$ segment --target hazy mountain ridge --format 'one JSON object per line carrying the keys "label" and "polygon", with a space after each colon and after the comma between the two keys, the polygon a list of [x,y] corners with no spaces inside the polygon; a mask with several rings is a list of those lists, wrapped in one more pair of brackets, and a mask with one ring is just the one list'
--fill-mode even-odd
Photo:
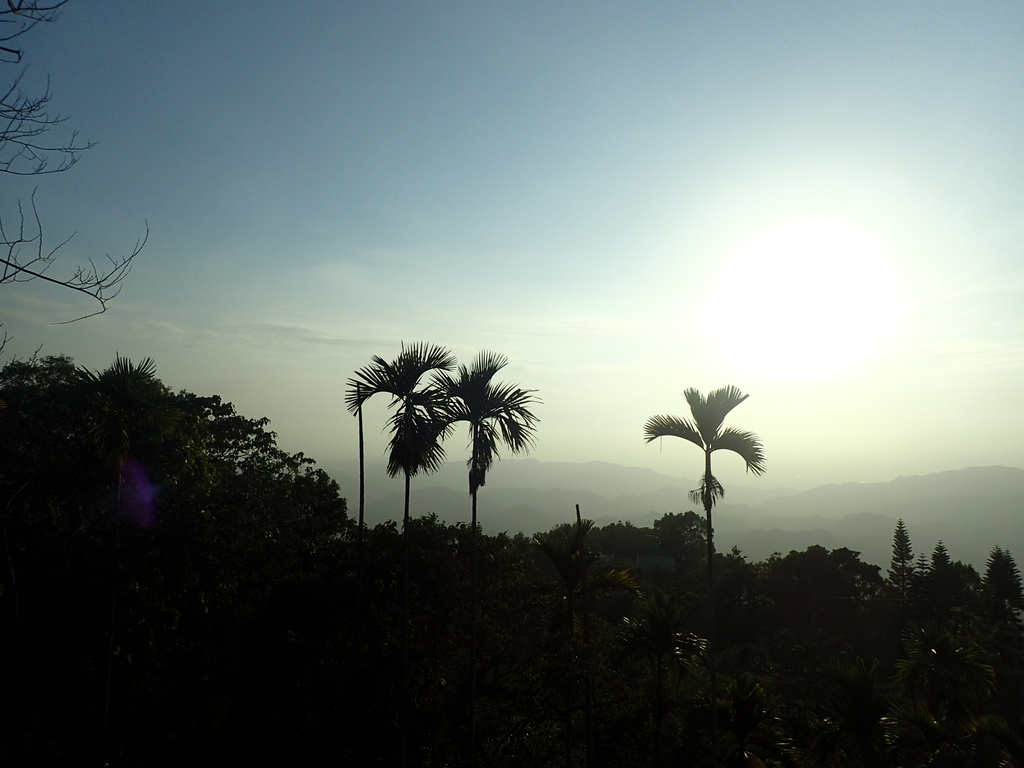
{"label": "hazy mountain ridge", "polygon": [[[817,544],[830,548],[847,547],[861,552],[864,559],[886,568],[890,559],[893,528],[899,518],[905,519],[916,554],[928,555],[941,538],[954,558],[982,567],[995,544],[1024,558],[1024,469],[1003,467],[973,467],[920,476],[900,477],[888,482],[832,484],[797,492],[787,489],[732,485],[715,515],[716,542],[721,550],[738,546],[751,561]],[[573,518],[576,503],[584,515],[603,525],[620,520],[646,527],[666,513],[696,509],[686,494],[697,484],[695,479],[660,474],[652,470],[600,462],[575,463],[505,460],[491,473],[479,499],[479,517],[483,531],[492,534],[502,531],[536,533]],[[411,509],[413,516],[435,515],[448,522],[469,522],[470,508],[465,463],[449,462],[438,474],[413,479]],[[381,463],[367,468],[366,517],[370,525],[389,519],[401,519],[403,504],[402,484],[387,478]],[[323,467],[337,479],[354,515],[359,491],[355,462],[327,464]]]}

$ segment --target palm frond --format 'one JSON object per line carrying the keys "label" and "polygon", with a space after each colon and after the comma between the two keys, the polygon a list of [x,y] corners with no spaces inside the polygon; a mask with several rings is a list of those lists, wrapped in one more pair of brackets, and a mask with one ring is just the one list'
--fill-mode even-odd
{"label": "palm frond", "polygon": [[581,531],[584,538],[593,522],[585,519],[584,522],[590,526],[581,529],[575,524],[546,533],[540,533],[534,536],[532,544],[542,551],[553,563],[567,592],[573,595],[577,594],[586,569],[592,564],[596,557],[589,549],[579,546],[577,542]]}
{"label": "palm frond", "polygon": [[629,591],[635,593],[640,593],[640,583],[630,569],[611,569],[594,574],[586,580],[586,592],[591,594],[610,589]]}
{"label": "palm frond", "polygon": [[348,389],[345,396],[346,407],[353,413],[371,397],[376,394],[387,393],[395,397],[399,396],[402,388],[397,372],[393,366],[381,357],[374,355],[371,359],[373,363],[356,371],[353,377],[348,380]]}
{"label": "palm frond", "polygon": [[667,436],[673,436],[688,440],[703,450],[705,445],[701,436],[694,423],[689,420],[670,415],[656,415],[648,419],[644,426],[644,440],[649,443],[656,439]]}
{"label": "palm frond", "polygon": [[704,473],[701,478],[700,485],[697,489],[691,490],[688,494],[692,503],[702,505],[706,509],[713,507],[716,502],[724,498],[725,493],[724,488],[714,476]]}
{"label": "palm frond", "polygon": [[488,381],[497,373],[502,369],[507,366],[508,362],[507,358],[501,354],[486,350],[482,350],[475,357],[471,365],[471,370],[474,375],[486,378]]}
{"label": "palm frond", "polygon": [[413,477],[421,472],[431,473],[438,470],[444,464],[445,454],[442,441],[450,432],[452,427],[446,416],[444,394],[431,386],[421,390],[412,390],[400,401],[401,405],[386,421],[386,428],[390,429],[392,436],[389,444],[387,473],[393,477],[404,472]]}
{"label": "palm frond", "polygon": [[713,391],[706,397],[696,389],[690,388],[684,391],[684,397],[690,407],[696,426],[706,445],[711,443],[717,435],[728,413],[749,397],[743,394],[738,388],[730,385]]}
{"label": "palm frond", "polygon": [[392,404],[403,399],[417,388],[423,376],[430,371],[448,371],[455,367],[456,360],[453,354],[443,346],[422,342],[415,342],[408,345],[403,344],[399,354],[391,364],[376,354],[371,359],[373,363],[356,371],[353,377],[348,380],[348,389],[345,396],[346,407],[353,413],[374,394],[385,393],[392,395]]}
{"label": "palm frond", "polygon": [[456,359],[453,353],[439,345],[423,342],[415,342],[408,345],[402,344],[402,350],[396,359],[394,367],[403,381],[410,382],[418,382],[426,373],[437,370],[444,371],[452,370],[456,364]]}
{"label": "palm frond", "polygon": [[419,473],[436,471],[443,463],[445,455],[442,442],[450,430],[446,394],[436,386],[421,387],[421,378],[430,371],[447,371],[454,367],[455,359],[451,352],[441,346],[420,342],[407,345],[403,344],[399,356],[391,363],[378,356],[373,356],[371,364],[360,369],[349,380],[345,400],[348,409],[354,413],[371,397],[382,392],[391,395],[390,408],[395,409],[384,425],[390,429],[392,436],[389,442],[387,471],[392,477],[404,472],[412,476]]}
{"label": "palm frond", "polygon": [[984,662],[983,655],[976,646],[964,644],[945,627],[935,622],[925,622],[921,625],[911,624],[905,631],[903,638],[908,657],[896,661],[897,679],[910,694],[921,686],[926,701],[934,708],[949,708],[962,713],[971,701],[989,696],[995,688],[995,669]]}
{"label": "palm frond", "polygon": [[640,606],[637,617],[625,620],[619,636],[619,651],[616,658],[616,664],[628,658],[645,658],[655,665],[660,657],[669,657],[682,672],[692,671],[706,650],[706,640],[683,630],[684,616],[679,604],[678,593],[668,597],[660,590],[656,589]]}
{"label": "palm frond", "polygon": [[136,363],[117,354],[114,363],[106,370],[94,372],[83,368],[79,370],[81,386],[96,400],[98,416],[91,430],[98,450],[109,466],[116,467],[129,455],[133,435],[144,427],[159,435],[168,434],[177,424],[180,413],[170,405],[167,390],[155,375],[156,369],[154,361],[147,357]]}
{"label": "palm frond", "polygon": [[745,462],[747,471],[759,476],[766,472],[766,462],[761,441],[753,432],[740,430],[732,427],[727,427],[721,430],[711,445],[711,450],[729,450],[738,454]]}
{"label": "palm frond", "polygon": [[892,747],[903,747],[925,752],[930,752],[950,739],[948,732],[923,702],[912,700],[897,700],[890,703],[889,715],[885,720],[886,739]]}
{"label": "palm frond", "polygon": [[466,422],[469,427],[469,488],[471,493],[485,484],[486,475],[499,455],[499,445],[504,444],[514,454],[527,453],[534,443],[538,420],[531,410],[532,406],[540,402],[533,390],[526,390],[512,384],[494,383],[492,377],[507,364],[506,357],[486,350],[478,353],[471,367],[460,366],[456,375],[440,372],[434,376],[435,386],[447,396],[447,415],[450,422]]}
{"label": "palm frond", "polygon": [[821,676],[829,683],[820,704],[829,721],[835,724],[841,732],[851,734],[866,741],[874,735],[882,737],[883,721],[888,712],[889,704],[887,697],[881,691],[877,660],[869,663],[859,656],[854,659],[834,658],[820,668]]}
{"label": "palm frond", "polygon": [[445,454],[441,441],[440,425],[419,413],[410,417],[401,412],[389,418],[388,423],[392,430],[392,437],[388,444],[388,456],[387,471],[391,478],[404,473],[415,476],[421,472],[428,473],[435,472],[443,466]]}

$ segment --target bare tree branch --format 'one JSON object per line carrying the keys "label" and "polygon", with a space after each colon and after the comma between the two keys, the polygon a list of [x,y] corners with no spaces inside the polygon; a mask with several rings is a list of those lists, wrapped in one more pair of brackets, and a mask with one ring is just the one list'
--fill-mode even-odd
{"label": "bare tree branch", "polygon": [[19,200],[17,221],[14,226],[8,225],[0,217],[0,285],[39,279],[86,295],[96,301],[99,307],[96,311],[58,324],[65,324],[106,312],[108,302],[118,295],[123,280],[129,274],[135,258],[145,245],[149,235],[148,222],[145,232],[128,254],[117,257],[106,256],[107,264],[98,266],[91,258],[87,265],[78,265],[70,276],[57,277],[46,274],[54,262],[58,252],[74,237],[75,232],[52,248],[44,246],[44,232],[33,192],[27,213]]}
{"label": "bare tree branch", "polygon": [[[52,97],[49,88],[49,79],[42,94],[31,96],[24,93],[20,87],[23,73],[20,73],[0,97],[0,172],[23,176],[62,172],[73,166],[79,158],[80,153],[94,146],[94,142],[79,142],[77,131],[73,131],[65,142],[48,143],[41,140],[41,135],[67,120],[65,116],[49,112],[47,107]],[[57,155],[57,162],[51,162],[51,155]]]}
{"label": "bare tree branch", "polygon": [[[40,140],[41,135],[64,122],[66,117],[58,113],[51,113],[48,108],[51,97],[49,79],[41,94],[31,95],[24,92],[21,87],[24,69],[0,92],[0,172],[16,175],[32,175],[60,172],[69,168],[77,161],[79,153],[94,145],[88,142],[80,143],[77,132],[72,132],[66,141],[51,143]],[[20,65],[23,57],[22,49],[8,44],[33,29],[37,24],[57,21],[59,10],[68,0],[8,0],[6,9],[0,8],[0,63]],[[51,161],[50,155],[57,155],[56,161]]]}
{"label": "bare tree branch", "polygon": [[[59,16],[59,10],[70,0],[7,0],[8,10],[0,10],[0,43],[6,43],[26,33],[38,23],[55,21]],[[21,53],[18,49],[3,48],[10,51],[20,57]]]}
{"label": "bare tree branch", "polygon": [[[44,232],[33,191],[27,211],[22,201],[18,201],[16,223],[6,225],[0,217],[0,285],[40,280],[86,295],[96,302],[97,310],[57,325],[105,313],[109,301],[116,297],[137,256],[145,245],[149,235],[148,222],[144,234],[128,254],[116,258],[106,255],[106,263],[98,265],[92,259],[75,267],[71,275],[57,276],[48,273],[58,253],[70,240],[75,233],[51,248],[44,245]],[[72,131],[64,141],[46,141],[43,135],[65,122],[67,117],[49,110],[51,95],[49,78],[41,94],[30,95],[21,89],[25,70],[20,70],[6,86],[0,86],[0,174],[29,176],[64,172],[74,165],[82,152],[95,145],[91,142],[79,142],[77,131]],[[6,0],[6,7],[0,4],[0,64],[21,66],[24,51],[11,43],[39,24],[56,21],[60,10],[69,0]]]}

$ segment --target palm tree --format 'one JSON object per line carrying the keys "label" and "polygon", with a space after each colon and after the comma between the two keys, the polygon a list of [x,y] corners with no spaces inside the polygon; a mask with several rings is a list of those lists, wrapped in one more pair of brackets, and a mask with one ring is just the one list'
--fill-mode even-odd
{"label": "palm tree", "polygon": [[466,422],[469,427],[470,448],[469,471],[469,492],[471,496],[471,553],[472,565],[471,610],[472,615],[470,721],[471,766],[475,763],[476,746],[475,721],[478,616],[477,611],[477,588],[478,574],[477,551],[477,497],[479,488],[485,484],[487,471],[498,457],[498,444],[504,444],[514,454],[526,453],[534,445],[537,419],[529,408],[538,402],[533,390],[526,390],[510,384],[495,383],[492,378],[507,365],[507,359],[502,355],[487,351],[480,351],[469,368],[460,364],[456,376],[442,371],[435,376],[435,383],[447,398],[448,418],[451,423]]}
{"label": "palm tree", "polygon": [[[713,561],[714,555],[712,508],[717,500],[724,496],[724,490],[712,473],[712,453],[719,450],[728,450],[737,453],[745,462],[747,471],[759,476],[765,472],[766,466],[761,440],[753,433],[723,426],[724,418],[749,396],[733,386],[726,386],[713,391],[706,397],[696,389],[690,387],[683,394],[690,408],[692,420],[669,415],[652,416],[643,427],[646,442],[667,436],[680,437],[693,443],[704,452],[705,465],[699,488],[691,492],[693,503],[703,503],[706,519],[706,528],[709,613],[709,658],[712,702],[717,695],[715,648],[715,599]],[[717,766],[717,721],[712,717],[712,748],[714,763]]]}
{"label": "palm tree", "polygon": [[95,398],[98,416],[91,430],[98,451],[109,467],[119,470],[131,451],[132,439],[143,429],[148,428],[158,434],[165,434],[173,428],[179,415],[169,403],[166,390],[155,375],[155,362],[148,356],[137,364],[116,354],[114,363],[103,372],[93,372],[83,368],[80,372],[84,386]]}
{"label": "palm tree", "polygon": [[514,454],[527,453],[534,444],[538,419],[529,409],[540,401],[534,395],[535,390],[526,390],[510,384],[493,383],[493,378],[508,362],[504,356],[488,351],[480,351],[469,368],[461,364],[455,376],[442,371],[435,378],[436,383],[447,399],[448,417],[451,423],[466,422],[469,427],[471,457],[467,462],[469,470],[469,489],[472,499],[472,525],[475,530],[477,523],[477,492],[485,483],[487,472],[499,456],[498,449],[502,443]]}
{"label": "palm tree", "polygon": [[995,670],[985,662],[981,650],[974,645],[963,643],[947,628],[935,622],[908,625],[903,638],[907,657],[896,661],[896,680],[904,690],[905,698],[894,703],[886,722],[889,742],[899,757],[916,759],[922,765],[940,766],[997,764],[993,757],[979,759],[988,750],[1010,747],[1013,743],[1012,732],[1002,718],[987,714],[976,714],[976,707],[995,691]]}
{"label": "palm tree", "polygon": [[878,764],[884,750],[886,717],[889,713],[890,701],[881,688],[877,660],[869,663],[859,656],[854,659],[834,659],[823,666],[820,673],[829,683],[821,702],[822,712],[821,733],[814,746],[827,764],[836,764],[844,754],[851,765],[860,765],[866,768]]}
{"label": "palm tree", "polygon": [[1019,766],[1022,752],[1019,732],[1002,717],[992,714],[972,715],[956,719],[948,719],[936,716],[925,702],[911,699],[902,699],[893,702],[885,722],[887,741],[896,765],[928,766],[932,768],[960,768],[964,766]]}
{"label": "palm tree", "polygon": [[[599,552],[586,545],[586,538],[595,525],[592,520],[582,518],[577,504],[575,523],[562,526],[547,534],[536,534],[531,543],[547,555],[558,571],[562,592],[561,600],[553,621],[553,629],[566,631],[570,660],[570,666],[566,688],[566,759],[568,767],[573,764],[572,704],[573,700],[572,666],[576,656],[577,641],[582,629],[583,648],[585,652],[589,644],[589,619],[588,600],[601,593],[611,590],[623,590],[639,594],[640,584],[629,569],[609,569],[589,575],[590,567],[598,561]],[[590,680],[588,672],[585,668],[585,721],[587,741],[587,765],[590,761]],[[582,604],[582,622],[577,614],[576,607],[578,603]]]}
{"label": "palm tree", "polygon": [[391,364],[377,355],[372,358],[372,364],[358,370],[350,380],[345,399],[349,411],[359,414],[364,403],[376,394],[383,393],[391,395],[389,406],[395,412],[386,420],[393,436],[389,442],[387,473],[393,478],[403,473],[405,480],[405,496],[402,527],[408,527],[410,478],[422,472],[434,472],[443,464],[444,452],[440,439],[446,430],[444,395],[436,386],[419,387],[423,376],[432,371],[449,371],[455,366],[455,359],[451,352],[441,346],[418,342],[407,346],[403,344],[400,354]]}
{"label": "palm tree", "polygon": [[[420,381],[429,372],[451,370],[455,364],[454,354],[441,346],[418,342],[403,347],[397,358],[391,364],[378,356],[372,357],[372,364],[358,370],[350,381],[345,403],[349,410],[360,415],[363,404],[375,394],[384,393],[392,396],[389,405],[394,411],[385,424],[393,434],[389,442],[387,472],[392,477],[404,474],[403,545],[403,699],[402,720],[403,764],[407,757],[409,656],[410,639],[409,634],[409,572],[410,532],[409,517],[411,477],[420,473],[436,471],[443,464],[444,452],[441,441],[449,428],[446,414],[444,393],[435,386],[420,387]],[[363,476],[362,435],[360,431],[360,495],[363,495]]]}
{"label": "palm tree", "polygon": [[971,705],[990,696],[995,689],[995,673],[993,667],[984,662],[982,653],[976,646],[962,643],[945,627],[935,622],[926,622],[920,625],[910,624],[904,632],[904,642],[908,657],[896,661],[897,679],[909,696],[918,695],[930,712],[938,719],[962,720],[971,714]]}
{"label": "palm tree", "polygon": [[105,731],[109,720],[116,611],[118,555],[120,531],[122,485],[124,480],[124,468],[130,454],[133,440],[145,430],[158,435],[169,433],[174,427],[180,415],[170,404],[166,389],[156,377],[154,361],[148,356],[137,364],[117,354],[114,363],[102,372],[94,372],[84,368],[79,370],[82,386],[95,402],[97,417],[91,430],[98,452],[108,467],[117,470],[117,496],[114,531],[114,582],[112,588],[108,663],[103,725]]}
{"label": "palm tree", "polygon": [[669,599],[659,590],[655,590],[650,597],[641,604],[637,617],[626,620],[619,639],[620,646],[617,661],[633,658],[648,661],[654,673],[654,687],[652,705],[652,713],[655,725],[654,742],[654,766],[660,763],[661,728],[662,722],[669,709],[668,693],[665,678],[674,671],[679,678],[696,670],[696,661],[705,653],[706,641],[682,629],[684,616],[679,604],[678,593],[673,593]]}
{"label": "palm tree", "polygon": [[791,740],[784,732],[771,704],[769,696],[754,673],[743,672],[726,689],[726,699],[717,701],[717,713],[726,729],[735,738],[735,745],[726,755],[722,762],[723,768],[761,768],[767,765],[780,764],[789,768],[795,768],[799,763],[797,752]]}

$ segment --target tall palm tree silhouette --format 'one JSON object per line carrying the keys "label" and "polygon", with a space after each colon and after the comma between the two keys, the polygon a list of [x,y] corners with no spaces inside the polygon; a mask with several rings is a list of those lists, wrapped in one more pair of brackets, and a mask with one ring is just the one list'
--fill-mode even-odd
{"label": "tall palm tree silhouette", "polygon": [[684,615],[676,592],[669,597],[656,588],[648,599],[642,603],[636,617],[626,620],[620,635],[617,662],[630,658],[646,660],[650,665],[654,674],[651,710],[655,725],[653,765],[660,765],[661,725],[670,707],[668,686],[665,678],[674,672],[678,679],[694,671],[698,660],[704,653],[706,644],[704,640],[684,630]]}
{"label": "tall palm tree silhouette", "polygon": [[392,434],[389,442],[387,472],[392,478],[402,474],[405,479],[405,495],[402,526],[408,528],[410,479],[421,472],[433,472],[443,464],[444,452],[440,439],[446,430],[444,394],[435,386],[421,387],[421,380],[430,371],[449,371],[455,366],[455,357],[449,350],[437,345],[417,342],[407,346],[403,344],[400,354],[390,363],[378,356],[373,356],[371,365],[359,369],[349,381],[349,388],[345,398],[346,405],[351,412],[358,413],[365,402],[375,395],[382,393],[392,396],[388,407],[395,410],[386,423]]}
{"label": "tall palm tree silhouette", "polygon": [[[708,642],[712,702],[717,696],[715,637],[714,544],[713,538],[712,509],[717,500],[724,496],[724,489],[712,473],[712,454],[719,450],[729,450],[739,455],[745,462],[747,471],[759,476],[765,472],[766,464],[761,441],[754,433],[723,426],[725,417],[737,406],[748,398],[735,386],[727,386],[715,390],[705,396],[695,388],[687,388],[683,394],[690,408],[692,419],[687,419],[669,415],[657,415],[649,418],[644,427],[644,435],[647,442],[666,436],[678,437],[691,442],[704,452],[705,464],[699,487],[690,493],[693,503],[703,503],[706,519],[706,529],[709,619],[710,627]],[[717,735],[717,719],[712,717],[712,748],[714,765],[718,764]]]}
{"label": "tall palm tree silhouette", "polygon": [[[421,386],[421,381],[428,372],[452,370],[456,362],[453,354],[442,346],[419,342],[403,346],[400,355],[391,363],[375,355],[370,365],[358,370],[349,381],[346,403],[349,410],[360,415],[363,404],[372,396],[382,393],[392,396],[389,405],[394,411],[385,424],[391,433],[388,450],[387,472],[392,477],[404,475],[403,542],[403,663],[402,746],[403,764],[407,763],[407,749],[409,685],[410,614],[409,581],[410,529],[409,520],[411,478],[419,473],[436,471],[444,462],[442,439],[450,427],[446,414],[444,393],[435,386]],[[360,431],[360,494],[362,498],[363,471],[362,435]]]}
{"label": "tall palm tree silhouette", "polygon": [[477,523],[477,500],[479,488],[485,484],[486,474],[499,455],[498,446],[503,443],[513,454],[527,453],[534,443],[538,419],[530,409],[538,401],[533,390],[526,390],[514,385],[493,382],[494,376],[508,364],[503,355],[484,350],[477,354],[469,368],[461,364],[455,376],[445,371],[435,376],[436,385],[446,397],[449,423],[466,422],[469,428],[469,492],[471,496],[471,555],[472,563],[471,612],[472,616],[470,718],[470,765],[475,764],[476,748],[475,720],[478,641],[477,593],[478,588]]}
{"label": "tall palm tree silhouette", "polygon": [[104,707],[103,727],[105,732],[109,722],[116,617],[117,613],[118,563],[122,491],[125,461],[129,458],[133,440],[144,431],[159,435],[168,433],[174,428],[180,414],[170,403],[167,391],[155,375],[155,362],[147,356],[137,364],[117,354],[114,362],[108,369],[94,372],[84,368],[78,370],[82,386],[94,400],[95,416],[91,431],[98,453],[109,468],[117,470],[117,496],[114,526],[114,565],[111,604],[108,665]]}
{"label": "tall palm tree silhouette", "polygon": [[[550,532],[535,535],[531,543],[549,557],[559,574],[561,597],[551,628],[567,632],[569,665],[566,681],[565,733],[566,745],[566,766],[573,766],[573,673],[579,654],[579,640],[582,633],[582,649],[585,655],[589,653],[589,601],[605,591],[622,590],[640,594],[639,582],[629,569],[612,568],[593,573],[589,569],[599,561],[599,551],[589,546],[585,540],[594,527],[594,521],[582,517],[577,504],[575,523],[557,528]],[[592,690],[588,659],[584,659],[585,707],[586,765],[591,765],[591,712]],[[582,621],[577,613],[577,605],[581,605]]]}

